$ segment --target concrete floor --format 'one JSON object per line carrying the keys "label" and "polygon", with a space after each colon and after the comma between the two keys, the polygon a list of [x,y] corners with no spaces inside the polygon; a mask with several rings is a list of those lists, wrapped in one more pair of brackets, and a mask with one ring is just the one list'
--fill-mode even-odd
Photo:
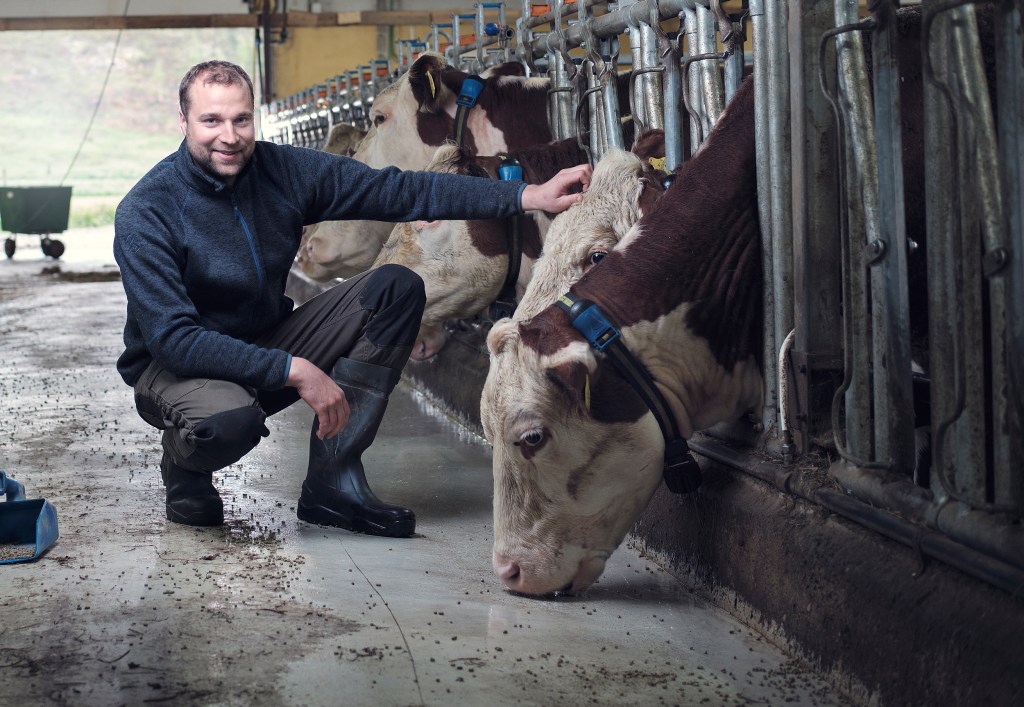
{"label": "concrete floor", "polygon": [[364,459],[378,495],[416,510],[418,536],[402,540],[370,537],[298,522],[293,511],[305,469],[311,412],[301,403],[270,419],[271,436],[243,461],[216,475],[227,509],[223,528],[197,529],[171,524],[164,519],[157,433],[140,420],[115,369],[125,304],[110,252],[111,229],[91,229],[64,233],[67,252],[59,263],[43,259],[33,240],[25,238],[13,260],[0,260],[0,467],[26,485],[29,498],[46,497],[58,510],[61,538],[36,562],[0,565],[0,668],[4,703],[98,705],[157,703],[219,705],[467,705],[846,704],[845,698],[819,677],[627,546],[614,554],[602,579],[584,596],[543,601],[507,593],[491,572],[491,474],[488,444],[449,422],[404,383],[397,389],[377,441]]}

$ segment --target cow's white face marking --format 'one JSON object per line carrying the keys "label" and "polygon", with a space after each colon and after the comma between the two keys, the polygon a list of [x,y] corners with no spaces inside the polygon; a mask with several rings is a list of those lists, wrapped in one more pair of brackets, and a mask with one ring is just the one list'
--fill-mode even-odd
{"label": "cow's white face marking", "polygon": [[494,570],[509,589],[529,594],[542,595],[560,591],[581,592],[600,576],[606,560],[619,544],[661,481],[664,442],[657,424],[649,413],[632,423],[600,423],[550,382],[550,371],[568,368],[592,373],[598,364],[586,343],[576,341],[551,356],[542,357],[521,342],[516,322],[504,319],[493,327],[488,339],[491,361],[481,404],[481,416],[486,436],[493,446],[495,540],[493,554]]}
{"label": "cow's white face marking", "polygon": [[641,196],[646,184],[641,159],[629,152],[613,149],[594,168],[590,186],[582,202],[555,216],[545,236],[543,256],[535,264],[532,278],[517,308],[516,319],[526,321],[552,303],[608,252],[616,247],[642,215]]}

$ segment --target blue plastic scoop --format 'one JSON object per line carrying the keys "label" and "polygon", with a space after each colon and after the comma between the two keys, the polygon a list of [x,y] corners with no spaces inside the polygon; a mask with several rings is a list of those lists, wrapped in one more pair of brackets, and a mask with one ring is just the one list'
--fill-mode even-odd
{"label": "blue plastic scoop", "polygon": [[0,504],[0,564],[22,562],[36,559],[55,543],[59,536],[56,510],[44,499],[25,500],[24,486],[19,482],[7,477],[6,472],[0,470],[0,495],[6,495],[6,501]]}

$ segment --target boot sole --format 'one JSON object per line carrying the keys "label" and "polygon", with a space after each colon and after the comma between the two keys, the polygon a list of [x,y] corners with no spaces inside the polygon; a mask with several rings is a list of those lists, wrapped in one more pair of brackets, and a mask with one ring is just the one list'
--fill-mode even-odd
{"label": "boot sole", "polygon": [[409,537],[415,532],[415,518],[404,519],[385,524],[374,522],[358,515],[347,517],[323,506],[307,506],[300,503],[297,507],[297,515],[299,519],[310,523],[338,527],[354,532],[387,537]]}
{"label": "boot sole", "polygon": [[223,525],[223,511],[197,512],[186,514],[181,513],[173,509],[169,504],[165,504],[166,516],[169,521],[179,524],[197,527],[214,527]]}

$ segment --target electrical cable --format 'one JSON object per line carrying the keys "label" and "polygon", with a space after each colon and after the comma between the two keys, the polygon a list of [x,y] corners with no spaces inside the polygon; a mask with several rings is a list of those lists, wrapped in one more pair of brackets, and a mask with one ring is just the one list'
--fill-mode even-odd
{"label": "electrical cable", "polygon": [[[106,74],[103,81],[97,101],[81,141],[65,173],[60,182],[61,187],[62,186],[73,168],[91,132],[92,127],[102,102],[116,58],[117,53],[124,28],[118,30],[111,57]],[[122,16],[127,18],[131,0],[125,0],[125,6]]]}

